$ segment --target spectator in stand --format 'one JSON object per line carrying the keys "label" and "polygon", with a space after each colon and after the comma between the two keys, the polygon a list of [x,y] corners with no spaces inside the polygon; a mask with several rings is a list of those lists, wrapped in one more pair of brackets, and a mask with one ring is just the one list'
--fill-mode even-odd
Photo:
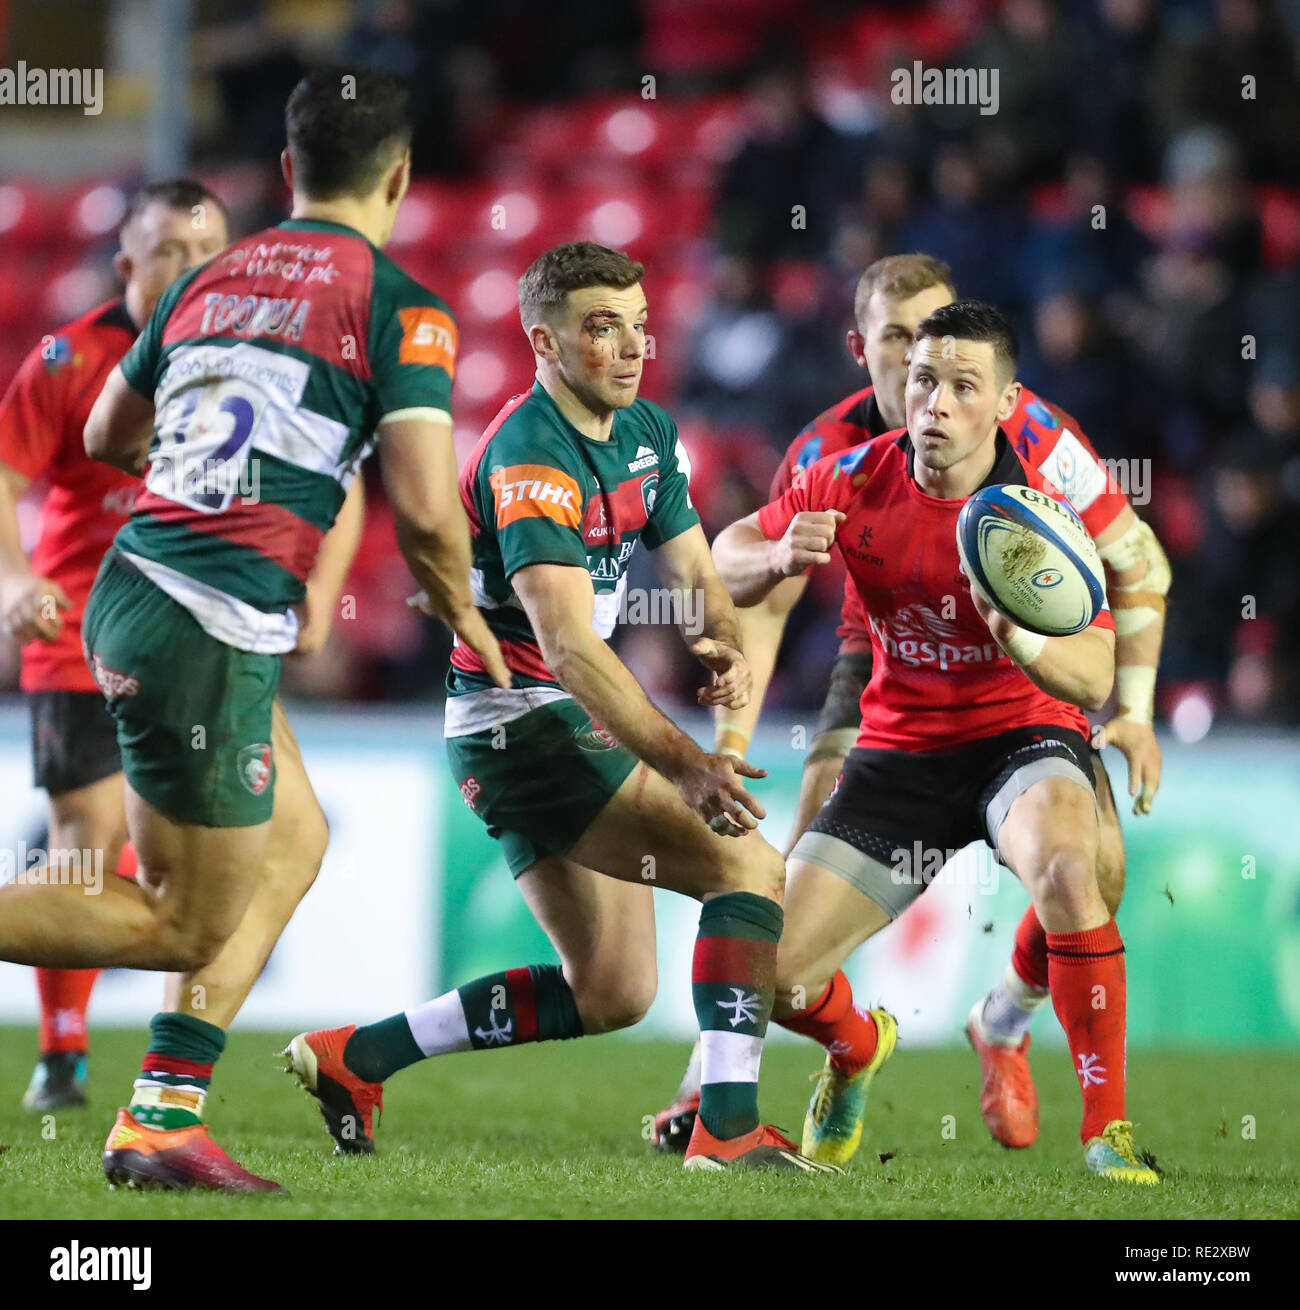
{"label": "spectator in stand", "polygon": [[1197,128],[1175,140],[1168,149],[1165,166],[1170,212],[1157,252],[1141,272],[1147,308],[1132,339],[1152,377],[1161,388],[1170,424],[1169,455],[1185,470],[1204,465],[1208,433],[1236,421],[1251,364],[1242,344],[1248,330],[1245,318],[1246,289],[1261,265],[1260,225],[1242,176],[1234,143],[1216,128]]}
{"label": "spectator in stand", "polygon": [[1064,192],[1059,209],[1047,216],[1031,220],[1020,265],[1022,295],[1033,302],[1060,290],[1064,282],[1087,297],[1098,299],[1131,295],[1136,285],[1140,266],[1151,255],[1151,244],[1129,219],[1109,169],[1099,156],[1088,152],[1072,155],[1066,166]]}
{"label": "spectator in stand", "polygon": [[717,213],[718,241],[724,251],[761,260],[781,257],[812,258],[829,250],[836,215],[849,194],[861,164],[861,149],[834,130],[812,106],[806,68],[797,60],[786,59],[763,68],[750,85],[747,106],[751,124],[747,138],[721,178]]}
{"label": "spectator in stand", "polygon": [[[999,70],[999,104],[997,114],[977,121],[993,152],[1006,163],[1007,180],[1034,183],[1052,178],[1061,159],[1077,142],[1074,88],[1081,82],[1080,34],[1050,0],[1001,0],[994,21],[982,27],[975,39],[949,61],[955,67]],[[951,105],[931,112],[937,125],[946,132],[971,130],[971,109]],[[954,266],[959,280],[964,275]]]}
{"label": "spectator in stand", "polygon": [[[1022,354],[1019,375],[1035,391],[1048,397],[1078,421],[1103,457],[1149,460],[1160,454],[1158,413],[1150,403],[1149,391],[1130,351],[1109,332],[1089,299],[1068,289],[1041,300],[1034,309],[1032,335]],[[1131,495],[1139,489],[1136,479],[1124,486]],[[1144,479],[1141,487],[1150,493],[1149,479]]]}
{"label": "spectator in stand", "polygon": [[922,200],[901,228],[899,249],[925,251],[948,263],[964,295],[1014,310],[1020,303],[1016,266],[1022,243],[1023,224],[1020,209],[990,190],[981,163],[969,144],[949,144],[938,149],[932,174],[932,197]]}
{"label": "spectator in stand", "polygon": [[1201,541],[1198,550],[1175,574],[1174,602],[1170,608],[1164,673],[1171,680],[1212,680],[1221,687],[1225,707],[1241,719],[1294,721],[1297,714],[1297,684],[1294,671],[1296,643],[1300,638],[1300,572],[1294,564],[1300,553],[1300,517],[1284,495],[1283,461],[1273,443],[1258,434],[1246,434],[1224,447],[1209,476]]}
{"label": "spectator in stand", "polygon": [[1203,123],[1216,124],[1245,145],[1245,168],[1252,180],[1283,182],[1294,185],[1300,177],[1296,148],[1296,123],[1300,116],[1300,97],[1295,70],[1295,50],[1270,0],[1216,0],[1211,24],[1194,36],[1170,43],[1149,75],[1160,132],[1166,138]]}
{"label": "spectator in stand", "polygon": [[1166,20],[1156,0],[1103,0],[1078,6],[1080,19],[1086,24],[1086,39],[1082,47],[1085,73],[1070,89],[1084,143],[1104,144],[1117,176],[1123,183],[1145,180],[1157,172],[1159,155],[1150,99],[1150,70],[1168,41]]}

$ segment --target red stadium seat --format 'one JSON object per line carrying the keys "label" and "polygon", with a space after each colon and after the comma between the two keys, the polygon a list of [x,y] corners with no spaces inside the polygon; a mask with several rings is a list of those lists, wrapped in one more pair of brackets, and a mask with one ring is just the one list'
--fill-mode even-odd
{"label": "red stadium seat", "polygon": [[62,197],[59,208],[64,234],[72,240],[83,243],[95,243],[107,238],[115,233],[125,215],[128,199],[127,192],[113,180],[84,181]]}
{"label": "red stadium seat", "polygon": [[57,208],[50,188],[39,182],[28,180],[17,180],[0,184],[0,241],[7,246],[37,246],[48,243],[51,238],[51,224],[57,220]]}

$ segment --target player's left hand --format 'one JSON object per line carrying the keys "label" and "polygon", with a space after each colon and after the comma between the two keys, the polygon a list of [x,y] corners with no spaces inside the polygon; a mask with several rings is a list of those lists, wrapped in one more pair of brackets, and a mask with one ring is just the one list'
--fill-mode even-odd
{"label": "player's left hand", "polygon": [[1127,760],[1129,775],[1129,797],[1135,797],[1133,808],[1134,815],[1145,815],[1150,812],[1161,781],[1162,759],[1160,749],[1152,726],[1118,716],[1102,726],[1096,731],[1096,744],[1098,749],[1108,744],[1119,748]]}
{"label": "player's left hand", "polygon": [[697,699],[700,704],[735,709],[744,708],[749,702],[752,690],[752,672],[743,654],[734,648],[712,639],[703,638],[690,645],[690,651],[714,675],[712,682],[697,692]]}

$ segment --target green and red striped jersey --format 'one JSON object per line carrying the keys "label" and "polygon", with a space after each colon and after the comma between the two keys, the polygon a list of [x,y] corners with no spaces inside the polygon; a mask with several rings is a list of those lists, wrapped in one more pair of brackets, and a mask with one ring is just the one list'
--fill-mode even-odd
{"label": "green and red striped jersey", "polygon": [[627,570],[638,540],[654,549],[700,522],[689,498],[690,463],[673,421],[659,406],[641,398],[614,413],[610,438],[603,441],[584,436],[566,418],[540,383],[508,401],[480,440],[462,472],[459,486],[473,534],[472,588],[475,602],[499,641],[513,676],[511,689],[496,688],[474,651],[456,644],[446,685],[445,736],[454,737],[484,730],[519,717],[542,704],[568,696],[544,661],[530,622],[510,581],[514,573],[531,564],[554,563],[583,568],[589,573],[595,594],[593,628],[605,640],[612,634],[626,596]]}
{"label": "green and red striped jersey", "polygon": [[376,429],[385,417],[448,416],[458,332],[447,304],[403,272],[359,232],[338,223],[292,219],[247,238],[171,285],[121,366],[129,385],[155,402],[156,427],[145,484],[114,544],[162,589],[187,608],[212,636],[240,649],[279,654],[295,646],[298,620],[291,607],[305,596],[304,583],[361,462],[374,449]]}

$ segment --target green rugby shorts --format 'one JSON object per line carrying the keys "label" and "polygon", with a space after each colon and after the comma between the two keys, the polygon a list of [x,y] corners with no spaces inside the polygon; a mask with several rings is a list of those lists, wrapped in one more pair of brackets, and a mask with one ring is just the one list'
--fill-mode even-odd
{"label": "green rugby shorts", "polygon": [[577,702],[568,698],[545,704],[514,720],[483,731],[445,739],[449,763],[463,798],[501,845],[513,878],[541,859],[566,853],[579,839],[639,763],[636,756],[595,725]]}
{"label": "green rugby shorts", "polygon": [[124,772],[131,787],[154,807],[178,822],[214,827],[252,826],[270,820],[273,805],[272,710],[282,657],[241,651],[210,636],[187,609],[164,592],[118,552],[110,549],[101,566],[85,610],[82,629],[86,658],[115,719]]}

